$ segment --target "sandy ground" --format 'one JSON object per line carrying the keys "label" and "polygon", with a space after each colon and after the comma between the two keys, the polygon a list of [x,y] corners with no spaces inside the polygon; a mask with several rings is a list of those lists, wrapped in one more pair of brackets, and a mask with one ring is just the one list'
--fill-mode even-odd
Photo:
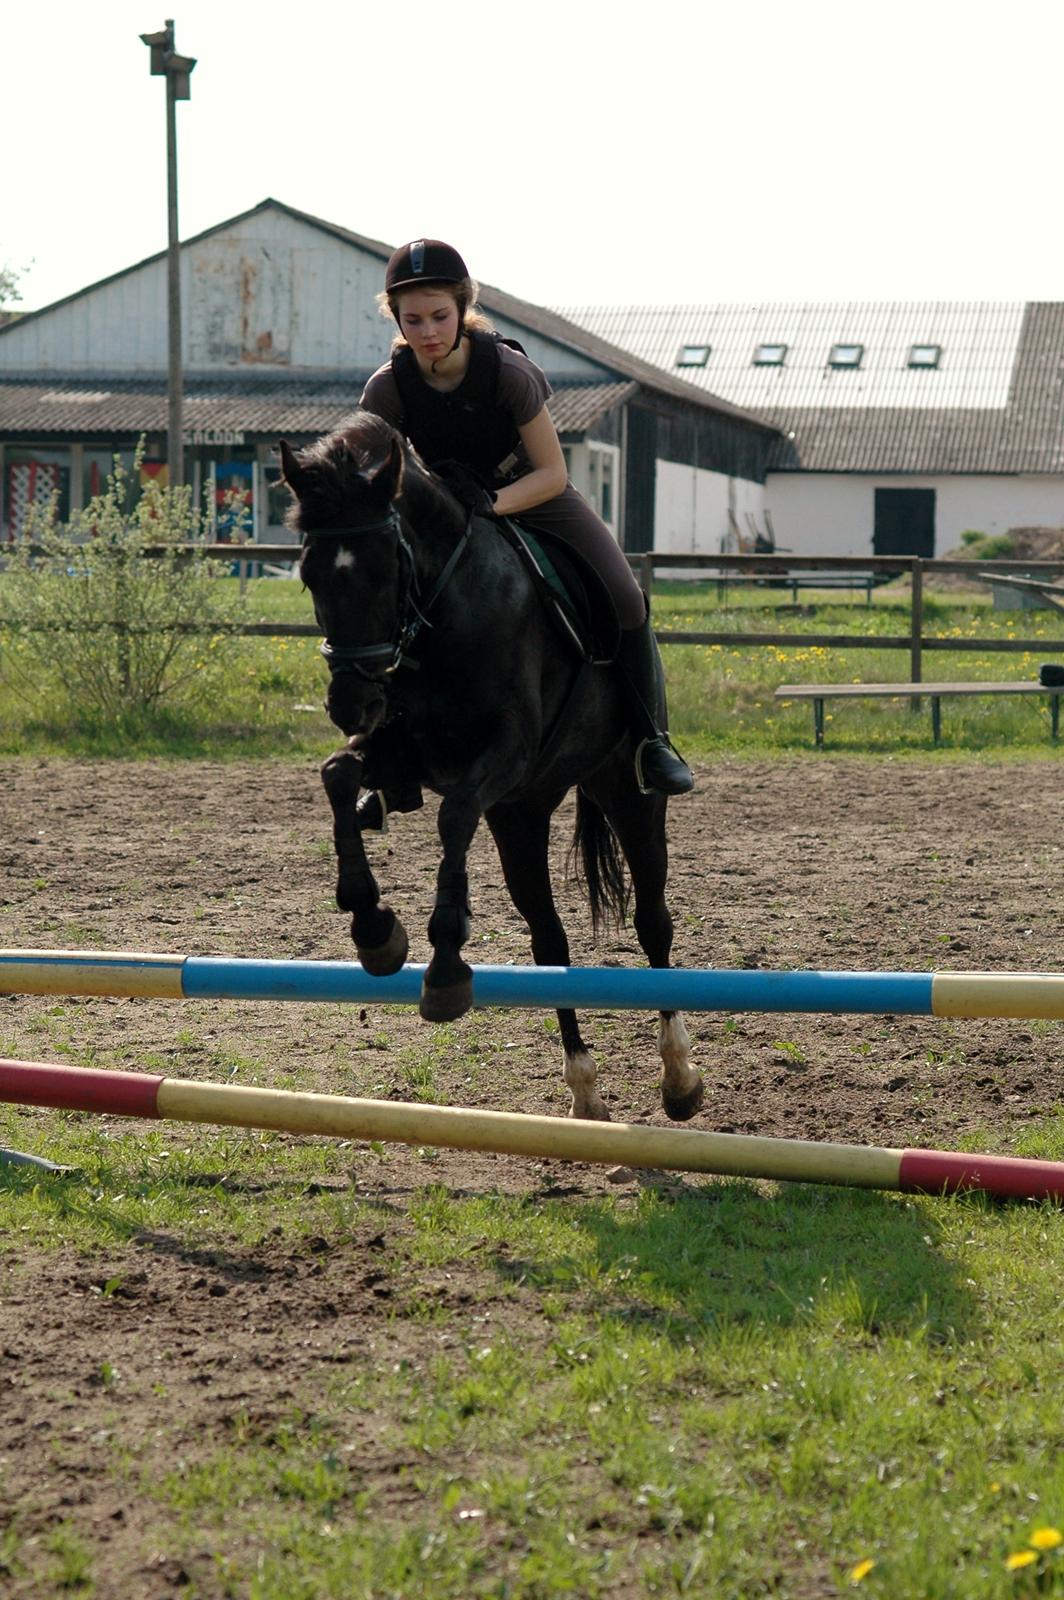
{"label": "sandy ground", "polygon": [[[187,1241],[146,1235],[96,1255],[36,1254],[11,1241],[0,1259],[0,1522],[41,1541],[58,1522],[73,1522],[97,1556],[116,1600],[179,1594],[195,1576],[198,1593],[214,1595],[210,1552],[169,1555],[147,1509],[94,1469],[103,1428],[174,1450],[174,1418],[193,1456],[224,1436],[236,1410],[269,1419],[284,1409],[285,1375],[296,1363],[305,1382],[387,1339],[412,1348],[428,1333],[402,1321],[402,1289],[387,1274],[388,1246],[412,1194],[430,1181],[456,1191],[593,1196],[611,1188],[604,1170],[444,1152],[431,1165],[402,1148],[383,1157],[359,1150],[350,1179],[381,1219],[343,1247],[194,1248]],[[697,793],[673,804],[669,838],[676,963],[689,966],[1060,970],[1059,910],[1064,808],[1057,764],[859,762],[812,759],[726,763],[700,769]],[[0,795],[0,945],[295,957],[348,957],[347,919],[334,909],[328,811],[313,767],[30,761],[9,764]],[[867,1017],[693,1015],[688,1021],[708,1095],[694,1126],[819,1140],[942,1147],[988,1130],[1003,1151],[1029,1123],[1064,1104],[1064,1037],[1058,1024]],[[0,997],[0,1051],[47,1060],[49,1038],[94,1047],[98,1063],[135,1067],[142,1054],[173,1077],[220,1078],[226,1061],[239,1080],[406,1100],[417,1080],[428,1099],[560,1116],[567,1106],[557,1042],[535,1014],[476,1012],[441,1033],[407,1012],[324,1006],[81,1000],[48,1022],[46,999]],[[584,1027],[614,1119],[661,1122],[653,1015],[591,1014]],[[373,845],[382,886],[411,931],[411,959],[428,958],[424,935],[437,856],[431,806]],[[484,830],[474,846],[472,960],[527,961],[527,939],[501,888],[490,839]],[[578,888],[558,889],[577,961],[635,965],[640,955],[629,931],[594,948]],[[450,1278],[435,1290],[453,1310],[475,1298],[478,1316],[520,1322],[526,1302]],[[97,1379],[101,1346],[118,1368],[141,1376],[117,1400]],[[395,1463],[373,1457],[372,1421],[365,1422],[368,1471],[386,1480]],[[555,839],[560,884],[572,813],[561,813]],[[12,1596],[46,1593],[33,1577],[7,1577]],[[166,1401],[152,1389],[165,1362]],[[99,1292],[119,1274],[121,1294]],[[539,1314],[528,1298],[528,1337]]]}

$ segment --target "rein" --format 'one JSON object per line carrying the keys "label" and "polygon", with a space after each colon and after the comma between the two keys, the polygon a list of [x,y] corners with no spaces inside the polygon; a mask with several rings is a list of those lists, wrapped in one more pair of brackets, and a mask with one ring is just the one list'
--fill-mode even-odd
{"label": "rein", "polygon": [[[446,586],[471,536],[472,512],[468,516],[464,530],[423,605],[419,605],[420,589],[412,549],[403,531],[399,513],[393,506],[386,517],[372,522],[304,531],[304,547],[315,540],[334,539],[386,531],[395,532],[401,559],[401,575],[396,637],[390,642],[365,646],[336,645],[325,639],[319,648],[332,674],[352,672],[370,682],[379,682],[403,666],[416,671],[421,664],[407,653],[423,627],[432,627],[427,616]],[[375,670],[364,664],[382,660],[387,663]]]}

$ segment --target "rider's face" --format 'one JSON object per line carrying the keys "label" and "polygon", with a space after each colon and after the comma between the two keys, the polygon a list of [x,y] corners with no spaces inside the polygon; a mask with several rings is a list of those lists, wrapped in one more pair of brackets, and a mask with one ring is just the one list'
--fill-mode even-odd
{"label": "rider's face", "polygon": [[424,288],[403,291],[398,298],[400,331],[424,366],[440,361],[450,353],[458,337],[459,315],[457,303],[451,294],[442,289]]}

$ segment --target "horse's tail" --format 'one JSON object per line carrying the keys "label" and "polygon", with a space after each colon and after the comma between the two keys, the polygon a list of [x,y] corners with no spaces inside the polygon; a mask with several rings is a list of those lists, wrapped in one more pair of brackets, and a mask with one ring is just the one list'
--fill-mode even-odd
{"label": "horse's tail", "polygon": [[588,894],[594,934],[607,927],[623,925],[626,918],[631,889],[617,835],[604,812],[582,789],[578,789],[575,828],[567,864],[572,875],[583,879]]}

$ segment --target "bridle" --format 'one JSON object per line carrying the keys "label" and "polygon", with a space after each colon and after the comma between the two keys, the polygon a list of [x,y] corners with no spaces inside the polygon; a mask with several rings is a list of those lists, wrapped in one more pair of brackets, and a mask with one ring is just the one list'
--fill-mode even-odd
{"label": "bridle", "polygon": [[420,663],[408,652],[423,627],[432,627],[428,615],[450,578],[471,535],[472,513],[468,516],[464,530],[427,599],[420,605],[421,590],[412,549],[405,535],[398,510],[393,505],[385,517],[351,525],[304,530],[304,550],[314,541],[354,537],[381,532],[394,532],[397,544],[400,571],[395,635],[390,641],[373,645],[357,646],[336,644],[326,638],[319,647],[332,675],[354,673],[366,681],[378,684],[402,667],[418,670]]}

